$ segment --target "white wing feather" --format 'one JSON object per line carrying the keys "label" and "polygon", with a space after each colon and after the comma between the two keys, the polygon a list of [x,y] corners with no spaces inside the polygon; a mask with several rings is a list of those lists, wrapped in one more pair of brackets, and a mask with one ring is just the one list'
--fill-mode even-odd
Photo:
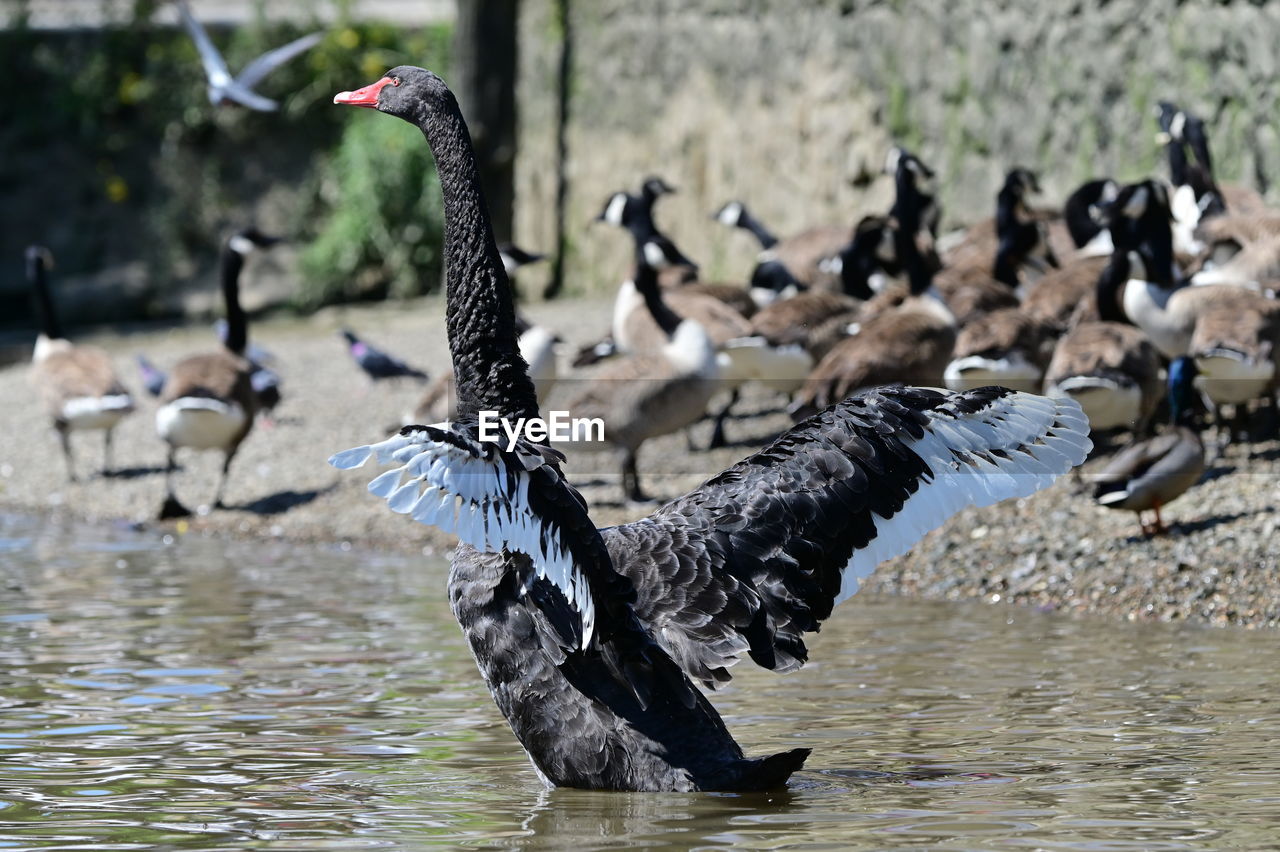
{"label": "white wing feather", "polygon": [[529,507],[528,497],[531,472],[544,462],[531,453],[518,454],[519,467],[510,467],[495,447],[471,441],[471,450],[430,438],[426,430],[397,435],[376,444],[353,448],[332,455],[328,464],[342,470],[360,467],[372,457],[382,464],[398,462],[402,465],[379,475],[368,484],[369,492],[386,500],[391,510],[450,533],[482,552],[516,551],[530,556],[539,575],[557,586],[578,613],[582,624],[582,647],[589,645],[594,631],[594,603],[586,580],[556,528],[544,524]]}

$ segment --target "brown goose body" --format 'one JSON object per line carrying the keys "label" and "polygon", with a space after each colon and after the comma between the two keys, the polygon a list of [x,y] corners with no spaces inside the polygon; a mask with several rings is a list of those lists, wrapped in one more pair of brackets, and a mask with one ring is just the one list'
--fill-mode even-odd
{"label": "brown goose body", "polygon": [[938,387],[943,383],[944,372],[953,352],[957,334],[954,319],[936,297],[929,295],[908,297],[898,308],[885,311],[863,323],[857,333],[837,343],[810,373],[792,408],[793,416],[803,417],[842,400],[858,389],[897,383]]}
{"label": "brown goose body", "polygon": [[1107,265],[1108,258],[1103,256],[1077,258],[1067,263],[1061,268],[1047,273],[1029,286],[1022,300],[1022,310],[1033,321],[1055,325],[1061,329],[1066,329],[1073,320],[1082,321],[1097,318],[1094,294],[1099,277]]}
{"label": "brown goose body", "polygon": [[43,327],[34,347],[30,380],[48,413],[60,440],[69,479],[76,480],[74,461],[70,444],[70,432],[99,429],[104,431],[104,473],[111,470],[112,431],[123,417],[134,410],[132,397],[119,380],[109,355],[99,347],[74,345],[62,335],[47,279],[48,270],[52,265],[52,257],[46,248],[32,245],[26,252],[27,274],[36,299],[36,311]]}
{"label": "brown goose body", "polygon": [[1122,428],[1138,434],[1145,431],[1161,396],[1160,356],[1153,344],[1139,328],[1116,322],[1088,321],[1075,326],[1058,341],[1044,378],[1046,394],[1052,397],[1069,397],[1079,402],[1095,431]]}
{"label": "brown goose body", "polygon": [[858,320],[863,303],[847,295],[811,289],[786,299],[778,300],[759,310],[751,319],[751,333],[763,337],[773,345],[799,344],[817,359],[831,346],[826,340],[834,326],[842,321],[845,326]]}
{"label": "brown goose body", "polygon": [[758,305],[751,297],[750,293],[744,285],[725,282],[705,282],[695,281],[671,288],[670,293],[696,294],[716,299],[747,319],[751,317],[758,311]]}
{"label": "brown goose body", "polygon": [[221,475],[211,505],[215,508],[222,507],[222,497],[230,466],[240,446],[251,430],[260,405],[259,398],[252,385],[253,365],[244,355],[248,340],[247,318],[239,302],[239,278],[246,256],[257,248],[271,245],[278,241],[250,227],[230,237],[224,245],[221,260],[221,283],[227,315],[227,334],[222,348],[186,357],[173,367],[161,391],[156,418],[157,433],[168,447],[166,497],[160,513],[162,519],[186,516],[191,512],[177,500],[173,486],[177,449],[220,450],[224,457]]}
{"label": "brown goose body", "polygon": [[759,255],[760,262],[771,260],[781,263],[796,281],[808,287],[839,293],[842,287],[838,273],[830,269],[822,262],[837,256],[853,237],[853,228],[843,225],[825,225],[812,227],[779,241]]}
{"label": "brown goose body", "polygon": [[1195,322],[1187,352],[1194,359],[1198,372],[1196,384],[1215,405],[1245,403],[1263,396],[1273,396],[1280,385],[1280,303],[1242,288],[1196,287],[1192,290],[1219,291],[1216,298],[1204,301]]}
{"label": "brown goose body", "polygon": [[983,263],[946,267],[934,277],[934,285],[962,327],[980,315],[1007,308],[1015,307],[1019,304],[1015,289],[993,278],[990,272],[990,257]]}
{"label": "brown goose body", "polygon": [[966,390],[989,385],[994,385],[1029,392],[1039,392],[1045,368],[1052,353],[1053,328],[1032,319],[1015,306],[979,315],[959,330],[952,358],[945,371],[946,386],[952,390]]}

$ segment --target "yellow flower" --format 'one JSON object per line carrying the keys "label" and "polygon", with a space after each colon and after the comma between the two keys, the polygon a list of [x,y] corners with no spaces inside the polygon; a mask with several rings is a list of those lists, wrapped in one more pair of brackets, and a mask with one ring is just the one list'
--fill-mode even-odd
{"label": "yellow flower", "polygon": [[137,73],[130,71],[124,74],[121,79],[118,90],[118,100],[123,104],[133,104],[138,100],[140,89],[143,83],[143,78]]}
{"label": "yellow flower", "polygon": [[113,175],[107,178],[105,185],[105,192],[108,199],[113,203],[121,203],[127,199],[129,194],[128,186],[124,179],[117,175]]}

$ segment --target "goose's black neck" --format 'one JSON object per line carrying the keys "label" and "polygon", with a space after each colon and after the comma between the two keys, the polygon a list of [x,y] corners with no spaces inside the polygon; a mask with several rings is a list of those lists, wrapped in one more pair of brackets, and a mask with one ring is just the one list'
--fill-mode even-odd
{"label": "goose's black neck", "polygon": [[1117,251],[1103,270],[1096,285],[1095,294],[1099,318],[1104,321],[1132,324],[1121,306],[1122,288],[1130,276],[1131,266],[1126,251]]}
{"label": "goose's black neck", "polygon": [[32,247],[27,251],[27,275],[35,295],[35,308],[41,331],[47,339],[62,339],[64,334],[55,310],[47,278],[47,264],[45,252],[42,248]]}
{"label": "goose's black neck", "polygon": [[646,261],[641,252],[637,252],[637,263],[634,284],[644,299],[646,306],[654,320],[669,338],[673,336],[682,319],[667,304],[662,297],[656,269]]}
{"label": "goose's black neck", "polygon": [[239,279],[244,263],[244,256],[228,244],[223,247],[220,266],[221,289],[224,297],[227,328],[224,343],[225,348],[234,354],[243,355],[247,347],[248,338],[247,317],[240,303],[239,294]]}
{"label": "goose's black neck", "polygon": [[511,287],[500,260],[484,198],[471,139],[454,95],[439,81],[425,97],[414,120],[424,134],[435,157],[444,200],[447,332],[457,384],[458,415],[465,417],[482,410],[496,411],[503,417],[537,417],[538,409],[534,389],[518,349]]}
{"label": "goose's black neck", "polygon": [[1020,283],[1018,273],[1019,266],[1017,253],[1014,247],[1003,240],[998,248],[993,269],[993,278],[1011,288],[1017,288]]}
{"label": "goose's black neck", "polygon": [[770,231],[744,207],[741,212],[738,222],[738,227],[745,229],[754,235],[764,250],[772,249],[777,243],[779,239]]}

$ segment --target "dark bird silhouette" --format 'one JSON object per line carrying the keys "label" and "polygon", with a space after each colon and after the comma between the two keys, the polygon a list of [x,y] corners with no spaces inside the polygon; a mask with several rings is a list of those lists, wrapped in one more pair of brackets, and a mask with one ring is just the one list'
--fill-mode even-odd
{"label": "dark bird silhouette", "polygon": [[341,333],[346,340],[352,357],[360,368],[374,381],[389,378],[406,376],[426,380],[428,374],[411,366],[387,353],[373,347],[361,340],[350,329],[344,329]]}
{"label": "dark bird silhouette", "polygon": [[138,353],[136,357],[140,374],[145,389],[151,397],[158,397],[163,389],[167,374],[155,366],[144,354]]}

